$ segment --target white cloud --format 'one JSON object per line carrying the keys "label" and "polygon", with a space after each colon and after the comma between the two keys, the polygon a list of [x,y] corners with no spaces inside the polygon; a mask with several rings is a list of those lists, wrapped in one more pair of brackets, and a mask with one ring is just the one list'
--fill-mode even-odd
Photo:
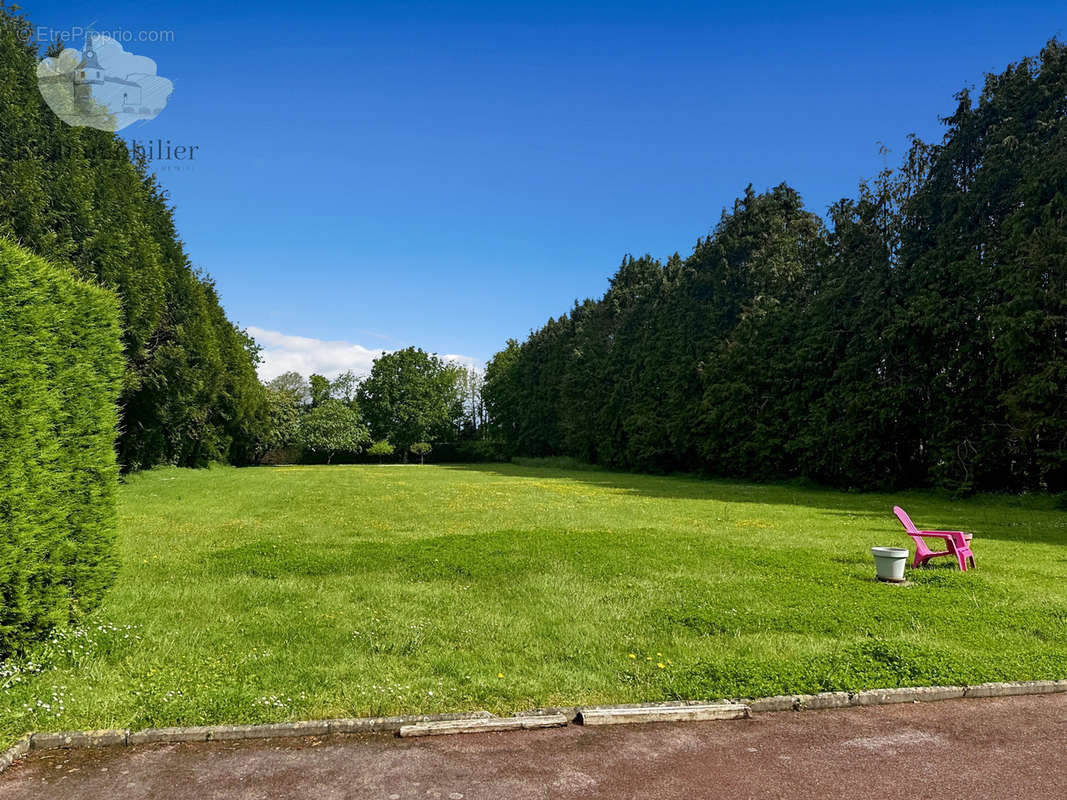
{"label": "white cloud", "polygon": [[[350,370],[358,375],[368,374],[375,359],[389,351],[381,348],[367,348],[361,345],[345,341],[327,341],[315,338],[295,336],[251,326],[246,330],[262,347],[259,375],[262,380],[269,380],[285,372],[294,371],[306,377],[314,373],[321,374],[331,379],[343,372]],[[455,354],[445,354],[441,358],[466,366],[481,366],[480,362],[472,357]]]}
{"label": "white cloud", "polygon": [[347,370],[360,374],[368,374],[374,360],[387,351],[380,349],[372,349],[344,341],[328,341],[307,337],[295,336],[251,326],[246,330],[262,346],[259,374],[262,380],[269,380],[285,372],[294,371],[306,376],[315,373],[332,378]]}
{"label": "white cloud", "polygon": [[439,357],[444,360],[455,363],[468,368],[473,367],[484,371],[484,365],[478,360],[472,357],[458,354],[446,354]]}

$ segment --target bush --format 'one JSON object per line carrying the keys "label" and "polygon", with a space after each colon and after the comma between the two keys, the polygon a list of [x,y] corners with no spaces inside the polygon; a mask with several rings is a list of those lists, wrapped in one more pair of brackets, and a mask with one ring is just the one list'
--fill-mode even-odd
{"label": "bush", "polygon": [[510,461],[519,466],[567,470],[580,470],[591,471],[602,470],[603,467],[591,464],[569,456],[525,457],[514,456]]}
{"label": "bush", "polygon": [[0,655],[5,655],[98,604],[113,578],[116,566],[113,551],[117,473],[114,444],[117,433],[117,400],[123,367],[117,298],[110,292],[87,283],[0,238],[0,542]]}
{"label": "bush", "polygon": [[508,460],[503,449],[502,443],[488,439],[475,439],[450,442],[434,443],[432,461],[438,463],[472,463],[503,462]]}

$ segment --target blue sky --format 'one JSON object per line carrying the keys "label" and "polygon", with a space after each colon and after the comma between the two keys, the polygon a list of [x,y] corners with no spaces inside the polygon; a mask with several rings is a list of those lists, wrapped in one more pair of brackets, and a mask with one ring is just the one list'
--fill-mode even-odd
{"label": "blue sky", "polygon": [[26,12],[41,27],[60,32],[93,23],[99,31],[167,31],[168,42],[127,41],[126,50],[153,58],[175,91],[159,117],[121,131],[126,138],[197,147],[195,162],[156,162],[177,208],[178,227],[193,261],[216,279],[229,316],[267,344],[270,371],[364,367],[377,349],[409,346],[481,360],[586,296],[600,296],[624,254],[686,255],[750,181],[758,191],[787,180],[818,213],[881,169],[880,140],[900,159],[909,133],[939,139],[938,116],[952,112],[954,93],[1067,33],[1062,3],[951,3],[839,4],[475,3],[270,3],[242,4],[25,2]]}

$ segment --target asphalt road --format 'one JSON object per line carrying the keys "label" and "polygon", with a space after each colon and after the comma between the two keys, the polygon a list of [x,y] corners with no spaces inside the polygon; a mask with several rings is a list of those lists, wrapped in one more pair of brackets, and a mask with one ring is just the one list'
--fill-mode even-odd
{"label": "asphalt road", "polygon": [[0,776],[0,800],[90,800],[94,798],[208,800],[373,798],[377,800],[509,800],[513,798],[780,798],[977,799],[1038,800],[1067,798],[1067,694],[942,702],[808,712],[764,714],[741,721],[562,729],[525,732],[461,735],[402,740],[387,736],[329,737],[229,743],[207,743],[34,753]]}

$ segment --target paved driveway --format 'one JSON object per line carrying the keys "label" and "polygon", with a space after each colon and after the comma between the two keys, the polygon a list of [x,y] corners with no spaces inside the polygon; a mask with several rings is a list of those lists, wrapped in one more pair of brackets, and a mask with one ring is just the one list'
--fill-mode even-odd
{"label": "paved driveway", "polygon": [[387,736],[331,737],[233,743],[207,743],[35,753],[0,776],[0,800],[88,800],[95,798],[202,800],[246,800],[252,798],[347,798],[461,800],[528,798],[790,798],[954,799],[1041,800],[1067,798],[1067,694],[759,715],[742,721],[564,729],[401,740]]}

